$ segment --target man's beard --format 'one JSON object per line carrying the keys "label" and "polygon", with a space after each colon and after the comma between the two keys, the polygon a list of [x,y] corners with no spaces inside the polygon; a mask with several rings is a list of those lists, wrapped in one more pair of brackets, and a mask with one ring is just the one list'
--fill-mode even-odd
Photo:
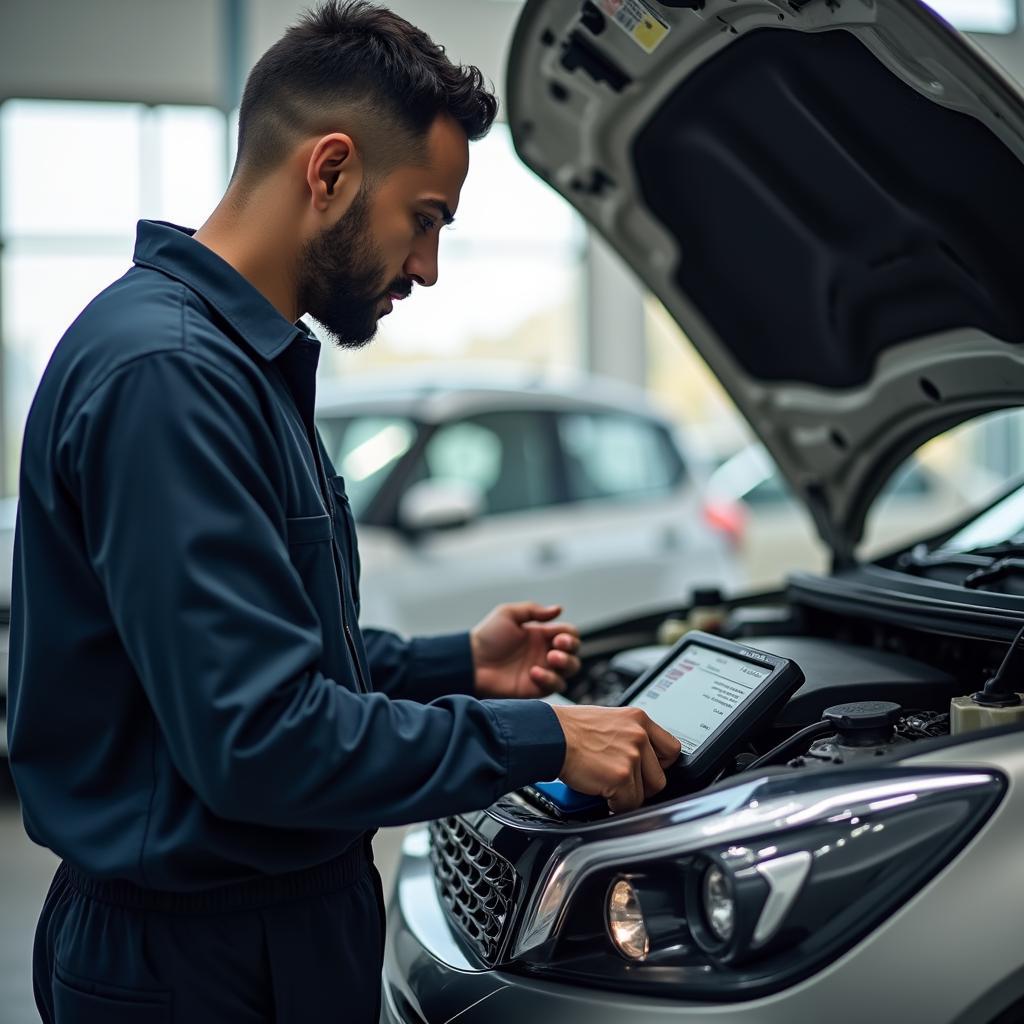
{"label": "man's beard", "polygon": [[409,283],[403,280],[384,286],[387,269],[385,260],[371,239],[369,231],[369,192],[365,187],[360,190],[346,214],[337,223],[306,243],[299,257],[298,274],[299,309],[315,318],[339,346],[356,349],[365,346],[377,334],[380,303],[388,293],[407,294]]}

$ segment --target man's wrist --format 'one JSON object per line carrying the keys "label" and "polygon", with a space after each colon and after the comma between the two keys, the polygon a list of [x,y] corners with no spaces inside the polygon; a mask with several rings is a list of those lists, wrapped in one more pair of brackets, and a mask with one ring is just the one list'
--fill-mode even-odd
{"label": "man's wrist", "polygon": [[546,781],[557,777],[563,766],[566,754],[566,738],[561,724],[552,707],[540,699],[525,700],[485,700],[482,705],[498,723],[506,743],[507,769],[507,792],[539,781]]}
{"label": "man's wrist", "polygon": [[439,697],[455,694],[475,696],[475,666],[468,635],[463,632],[454,634],[415,638],[410,641],[411,668],[424,702],[428,703]]}

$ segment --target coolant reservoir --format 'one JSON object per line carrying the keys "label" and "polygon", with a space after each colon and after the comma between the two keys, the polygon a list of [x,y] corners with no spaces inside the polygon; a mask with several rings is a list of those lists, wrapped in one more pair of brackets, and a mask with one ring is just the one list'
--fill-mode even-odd
{"label": "coolant reservoir", "polygon": [[[971,695],[952,698],[950,709],[950,732],[954,735],[1000,726],[1005,726],[1024,723],[1024,703],[1008,707],[988,706],[978,703]],[[1019,695],[1024,701],[1024,694]]]}

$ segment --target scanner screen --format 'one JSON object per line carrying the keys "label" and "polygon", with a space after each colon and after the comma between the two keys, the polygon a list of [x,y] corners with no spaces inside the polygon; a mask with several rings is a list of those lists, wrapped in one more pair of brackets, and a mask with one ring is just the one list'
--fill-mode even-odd
{"label": "scanner screen", "polygon": [[691,755],[701,748],[772,672],[772,668],[758,665],[696,644],[690,644],[630,702],[631,706],[642,708],[649,717],[681,741],[683,755]]}

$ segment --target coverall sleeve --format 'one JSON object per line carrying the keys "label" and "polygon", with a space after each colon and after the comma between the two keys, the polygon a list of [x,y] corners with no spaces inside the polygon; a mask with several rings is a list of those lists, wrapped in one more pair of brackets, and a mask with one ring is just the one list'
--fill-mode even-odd
{"label": "coverall sleeve", "polygon": [[57,443],[58,472],[81,508],[84,544],[108,599],[111,615],[177,769],[214,814],[229,819],[282,827],[368,828],[408,823],[482,807],[512,788],[558,774],[564,757],[564,737],[552,709],[540,701],[483,701],[457,694],[425,704],[358,692],[321,674],[321,622],[288,555],[284,465],[253,384],[208,362],[198,350],[176,349],[139,358],[113,373],[76,409],[68,411]]}
{"label": "coverall sleeve", "polygon": [[468,633],[405,639],[391,632],[377,629],[363,629],[363,636],[374,689],[395,698],[415,700],[424,703],[452,694],[473,695],[475,690],[475,673]]}

